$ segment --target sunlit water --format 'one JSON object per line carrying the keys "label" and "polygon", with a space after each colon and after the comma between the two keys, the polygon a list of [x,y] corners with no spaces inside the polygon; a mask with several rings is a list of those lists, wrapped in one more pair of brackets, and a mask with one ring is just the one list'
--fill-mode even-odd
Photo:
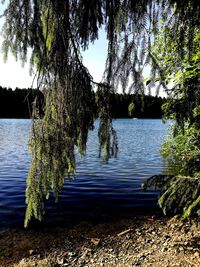
{"label": "sunlit water", "polygon": [[[140,213],[147,214],[158,211],[157,202],[158,193],[155,191],[144,192],[141,187],[141,183],[154,174],[159,174],[163,172],[163,162],[159,153],[160,145],[167,133],[168,124],[163,124],[161,120],[148,120],[120,119],[113,122],[118,134],[119,148],[118,158],[109,160],[109,164],[103,164],[98,157],[98,141],[97,134],[98,122],[96,122],[94,131],[90,132],[89,136],[87,154],[85,157],[77,159],[77,177],[73,180],[66,180],[65,186],[59,198],[59,203],[55,204],[52,196],[46,204],[47,209],[46,220],[52,223],[60,218],[62,220],[73,220],[73,218],[86,219],[91,217],[95,218],[129,216],[135,215]],[[7,120],[1,119],[0,124],[0,225],[22,225],[23,223],[25,208],[25,195],[26,179],[30,164],[30,156],[27,149],[28,137],[31,123],[30,120]]]}

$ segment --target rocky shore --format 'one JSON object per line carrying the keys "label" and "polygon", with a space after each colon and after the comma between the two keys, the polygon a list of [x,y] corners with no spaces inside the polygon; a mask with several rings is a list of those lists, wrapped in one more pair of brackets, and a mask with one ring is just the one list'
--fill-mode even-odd
{"label": "rocky shore", "polygon": [[183,223],[179,220],[175,218],[162,218],[151,216],[137,218],[116,220],[111,222],[98,223],[84,222],[72,226],[48,228],[37,230],[30,230],[5,229],[0,231],[0,267],[62,267],[66,266],[75,267],[97,267],[102,266],[109,267],[142,266],[146,267],[150,266],[155,267],[200,267],[200,234],[194,221]]}

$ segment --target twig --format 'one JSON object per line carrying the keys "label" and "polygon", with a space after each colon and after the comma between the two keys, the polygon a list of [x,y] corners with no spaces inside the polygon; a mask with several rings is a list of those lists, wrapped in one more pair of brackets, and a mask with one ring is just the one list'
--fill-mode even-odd
{"label": "twig", "polygon": [[128,229],[121,232],[117,234],[118,237],[123,235],[133,230],[132,228],[130,229]]}

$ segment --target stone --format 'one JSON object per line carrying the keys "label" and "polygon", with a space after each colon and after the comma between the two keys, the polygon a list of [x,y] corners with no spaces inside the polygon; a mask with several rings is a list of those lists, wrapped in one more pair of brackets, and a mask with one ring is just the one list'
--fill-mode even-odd
{"label": "stone", "polygon": [[59,265],[63,265],[64,263],[64,258],[60,258],[62,259],[58,258],[57,261],[57,262]]}
{"label": "stone", "polygon": [[36,254],[36,251],[32,250],[29,250],[29,255],[31,255],[31,256]]}
{"label": "stone", "polygon": [[162,252],[166,252],[168,250],[167,247],[163,247],[162,250]]}

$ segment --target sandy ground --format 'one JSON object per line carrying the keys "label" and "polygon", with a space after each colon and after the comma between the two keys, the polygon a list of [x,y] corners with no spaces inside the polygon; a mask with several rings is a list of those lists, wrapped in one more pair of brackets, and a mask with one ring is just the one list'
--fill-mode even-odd
{"label": "sandy ground", "polygon": [[5,229],[0,231],[0,267],[29,267],[33,266],[44,267],[60,267],[64,266],[77,267],[81,266],[88,267],[100,266],[111,267],[139,266],[166,267],[186,267],[200,266],[200,233],[197,228],[195,221],[183,223],[177,219],[149,217],[144,217],[128,219],[121,219],[113,222],[98,223],[82,222],[76,225],[64,227],[46,228],[39,230],[30,230]]}

